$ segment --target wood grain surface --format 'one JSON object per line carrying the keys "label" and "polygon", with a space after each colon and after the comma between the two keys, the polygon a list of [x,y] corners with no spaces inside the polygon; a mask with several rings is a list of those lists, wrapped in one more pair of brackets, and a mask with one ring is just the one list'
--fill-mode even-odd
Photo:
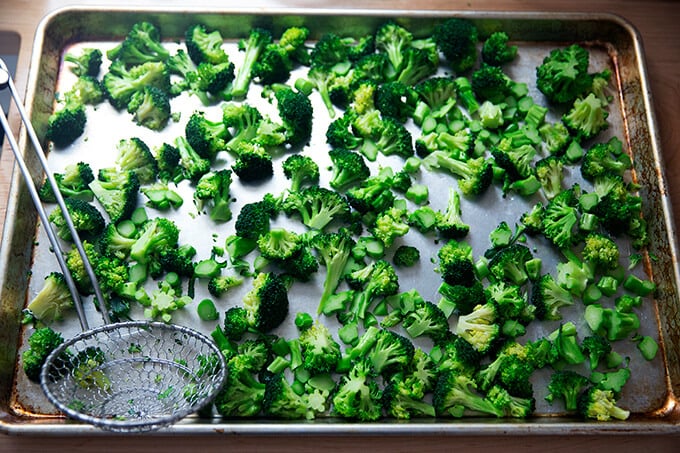
{"label": "wood grain surface", "polygon": [[[235,8],[242,4],[249,7],[358,8],[487,11],[542,11],[607,12],[619,15],[634,25],[642,38],[670,194],[675,218],[680,219],[680,107],[680,1],[580,0],[421,0],[363,1],[357,0],[269,1],[251,0],[246,2],[223,0],[197,0],[193,2],[166,0],[162,2],[134,1],[0,0],[0,31],[15,31],[20,37],[20,50],[16,81],[19,91],[24,91],[36,28],[43,17],[58,8],[78,5],[128,7],[158,5],[180,7],[189,5],[210,8]],[[680,452],[680,429],[677,436],[632,436],[623,434],[614,436],[515,436],[469,437],[455,436],[399,437],[331,437],[309,436],[302,437],[212,436],[201,438],[161,436],[32,437],[0,435],[0,452],[23,452],[67,451],[73,453],[96,451],[129,453],[158,451],[173,452],[242,451],[307,453],[319,451],[340,452],[361,450],[366,451],[412,452],[425,453],[439,451],[477,452],[499,451],[516,452],[582,452],[587,451],[622,452]],[[13,163],[10,150],[4,149],[0,157],[0,222],[4,219]],[[17,124],[16,118],[11,117],[13,124]]]}

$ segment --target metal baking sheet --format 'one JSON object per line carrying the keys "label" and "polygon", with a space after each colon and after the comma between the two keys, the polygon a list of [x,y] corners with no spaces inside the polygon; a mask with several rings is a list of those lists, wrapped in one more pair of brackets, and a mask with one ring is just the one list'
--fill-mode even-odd
{"label": "metal baking sheet", "polygon": [[[349,35],[369,33],[388,18],[397,20],[417,35],[426,33],[443,17],[465,17],[475,21],[483,37],[496,30],[505,30],[520,47],[520,58],[508,71],[515,80],[532,81],[534,69],[553,47],[576,42],[589,46],[592,70],[610,67],[614,72],[615,101],[610,110],[608,136],[617,135],[634,157],[634,177],[640,184],[652,242],[649,252],[655,259],[646,261],[646,271],[659,287],[656,299],[647,303],[641,317],[644,333],[658,337],[663,348],[654,362],[632,363],[633,380],[625,388],[622,403],[634,412],[626,423],[588,423],[555,414],[537,393],[538,416],[525,420],[482,419],[474,418],[397,422],[355,423],[330,418],[304,422],[284,422],[265,419],[237,421],[191,417],[167,430],[180,433],[272,433],[448,434],[657,433],[677,430],[676,394],[680,380],[677,255],[674,230],[639,37],[632,26],[616,16],[567,14],[463,13],[443,11],[293,10],[237,11],[72,8],[55,11],[41,22],[34,48],[26,103],[39,136],[43,135],[57,93],[69,85],[72,75],[64,69],[63,54],[80,46],[110,46],[121,40],[135,21],[148,20],[158,25],[169,46],[181,40],[187,25],[199,22],[221,31],[232,59],[238,66],[239,56],[234,44],[254,26],[264,26],[276,33],[290,25],[308,25],[313,39],[328,31]],[[13,433],[92,434],[100,431],[59,417],[37,387],[15,371],[17,356],[26,342],[18,319],[26,301],[39,290],[42,277],[55,266],[19,176],[14,175],[0,257],[0,343],[5,351],[0,359],[0,429]],[[50,164],[55,172],[82,156],[97,169],[114,164],[116,142],[122,138],[139,135],[152,148],[183,133],[183,123],[196,105],[195,98],[174,100],[173,110],[181,110],[184,120],[170,125],[160,134],[134,126],[127,114],[115,112],[108,104],[98,105],[96,115],[89,115],[85,135],[71,148],[50,154]],[[501,219],[516,218],[522,202],[520,198],[506,204],[496,188],[475,203],[463,203],[463,216],[472,226],[470,239],[477,257],[487,246],[488,233]],[[400,289],[417,288],[426,299],[437,301],[438,276],[426,268],[437,249],[415,232],[404,240],[423,249],[422,268],[410,269],[400,275]],[[215,225],[205,215],[196,217],[181,228],[180,242],[191,242],[197,246],[200,257],[207,257],[213,244],[221,245],[231,230]],[[317,310],[313,302],[321,280],[292,288],[291,312]],[[236,183],[234,210],[265,192],[281,190],[288,183],[280,173],[255,192]],[[316,98],[313,142],[303,151],[325,155],[325,127],[329,118]],[[190,306],[173,320],[209,332],[215,323],[201,325]],[[456,182],[445,174],[430,174],[424,182],[432,188],[447,188]],[[245,287],[218,302],[220,311],[240,302]],[[183,222],[196,212],[189,195],[175,220]],[[431,190],[432,207],[442,209],[446,202],[446,191]],[[30,150],[24,151],[37,180],[42,176]],[[290,323],[275,332],[288,338],[296,334]],[[78,324],[59,326],[65,336],[78,332]],[[101,321],[90,303],[87,314],[91,325]],[[259,97],[259,85],[252,84],[248,102]],[[262,99],[257,106],[265,113],[275,114]],[[205,236],[205,241],[195,244],[195,236]],[[203,108],[209,117],[214,108]]]}

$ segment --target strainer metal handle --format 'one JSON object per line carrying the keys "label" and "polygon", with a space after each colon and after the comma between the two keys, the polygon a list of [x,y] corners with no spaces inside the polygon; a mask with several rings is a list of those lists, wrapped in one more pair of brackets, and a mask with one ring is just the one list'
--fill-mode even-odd
{"label": "strainer metal handle", "polygon": [[226,363],[220,351],[210,338],[192,329],[172,324],[144,321],[136,321],[111,324],[104,299],[98,282],[55,179],[47,164],[47,159],[18,94],[5,63],[0,58],[0,90],[8,88],[33,146],[36,155],[51,187],[93,286],[104,325],[90,331],[79,293],[64,258],[58,238],[50,223],[31,175],[4,112],[0,106],[0,119],[16,161],[71,293],[83,332],[62,344],[51,353],[41,371],[41,387],[50,401],[66,415],[104,429],[121,432],[140,432],[154,430],[170,425],[199,409],[214,398],[226,378]]}

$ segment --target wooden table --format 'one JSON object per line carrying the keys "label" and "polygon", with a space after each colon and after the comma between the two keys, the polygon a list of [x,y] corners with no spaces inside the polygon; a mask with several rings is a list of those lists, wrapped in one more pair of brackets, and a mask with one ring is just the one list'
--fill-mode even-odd
{"label": "wooden table", "polygon": [[[620,436],[521,437],[498,436],[485,438],[428,436],[423,438],[403,437],[374,438],[370,437],[259,437],[243,436],[196,438],[150,436],[53,438],[31,438],[0,435],[0,451],[43,452],[49,450],[77,453],[89,451],[124,452],[223,450],[239,451],[290,452],[369,450],[378,451],[460,451],[473,452],[494,450],[527,452],[595,451],[638,452],[680,451],[680,437]],[[334,2],[327,0],[278,2],[257,0],[238,2],[223,0],[200,0],[194,4],[217,8],[237,5],[258,6],[390,8],[395,9],[418,9],[610,12],[620,15],[636,26],[642,36],[658,125],[675,218],[680,220],[680,155],[675,156],[680,147],[680,42],[677,31],[680,24],[680,1],[592,0],[468,0],[464,1],[446,0],[394,0],[390,1],[368,0],[349,0]],[[32,45],[37,24],[45,14],[57,8],[70,5],[133,6],[145,5],[145,1],[55,0],[1,0],[0,31],[15,31],[21,38],[16,82],[21,92],[25,87]],[[5,150],[0,158],[0,218],[4,219],[12,162],[11,153]],[[195,3],[175,0],[164,0],[163,4],[174,7]]]}

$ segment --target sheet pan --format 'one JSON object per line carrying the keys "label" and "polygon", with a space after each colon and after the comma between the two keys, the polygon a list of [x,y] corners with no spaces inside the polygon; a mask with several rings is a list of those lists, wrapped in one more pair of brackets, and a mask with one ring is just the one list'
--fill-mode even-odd
{"label": "sheet pan", "polygon": [[[616,100],[610,118],[612,125],[608,132],[621,138],[634,157],[634,176],[640,185],[652,243],[648,251],[655,260],[645,260],[645,270],[658,286],[657,296],[644,314],[644,328],[659,338],[662,349],[657,360],[636,371],[643,377],[633,389],[642,393],[626,395],[626,401],[635,411],[630,420],[619,423],[586,423],[546,410],[541,416],[522,421],[481,419],[439,420],[402,422],[354,423],[332,419],[318,419],[311,422],[285,422],[261,419],[253,421],[189,418],[168,430],[179,433],[353,434],[484,434],[649,433],[676,432],[678,411],[675,396],[679,388],[680,358],[678,330],[678,276],[675,231],[665,180],[641,43],[633,26],[614,15],[521,13],[460,13],[452,11],[282,10],[145,10],[68,8],[54,12],[41,22],[32,56],[26,103],[39,136],[44,135],[47,118],[52,111],[55,94],[69,81],[61,59],[66,50],[89,43],[110,43],[121,39],[135,22],[149,19],[161,28],[164,39],[171,43],[180,40],[187,25],[198,22],[220,30],[225,38],[233,43],[254,26],[264,26],[276,32],[292,24],[309,26],[314,39],[327,30],[349,35],[367,33],[389,18],[397,19],[415,33],[427,33],[442,17],[455,16],[474,20],[483,37],[496,30],[505,30],[519,44],[522,61],[510,74],[519,79],[529,74],[552,47],[576,42],[588,45],[592,51],[591,64],[612,67],[615,71]],[[45,249],[32,207],[19,175],[14,175],[0,257],[0,344],[4,345],[0,363],[0,428],[10,433],[67,434],[100,433],[90,427],[65,420],[56,414],[39,392],[16,373],[18,354],[25,339],[19,319],[26,300],[39,289],[39,279],[53,264]],[[103,122],[88,138],[88,147],[99,150],[97,160],[103,165],[113,159],[113,139],[116,128]],[[469,219],[479,219],[490,228],[495,218],[486,213],[482,204],[479,212],[464,211]],[[58,170],[74,156],[54,153],[50,157],[53,169]],[[42,178],[30,149],[24,153],[38,181]],[[315,137],[311,144],[323,146],[323,137]],[[432,295],[436,294],[436,282],[428,282]],[[286,181],[274,178],[273,187]],[[96,314],[91,310],[87,316],[96,321]],[[443,183],[435,180],[428,183],[434,187]],[[248,200],[245,192],[239,201]]]}

